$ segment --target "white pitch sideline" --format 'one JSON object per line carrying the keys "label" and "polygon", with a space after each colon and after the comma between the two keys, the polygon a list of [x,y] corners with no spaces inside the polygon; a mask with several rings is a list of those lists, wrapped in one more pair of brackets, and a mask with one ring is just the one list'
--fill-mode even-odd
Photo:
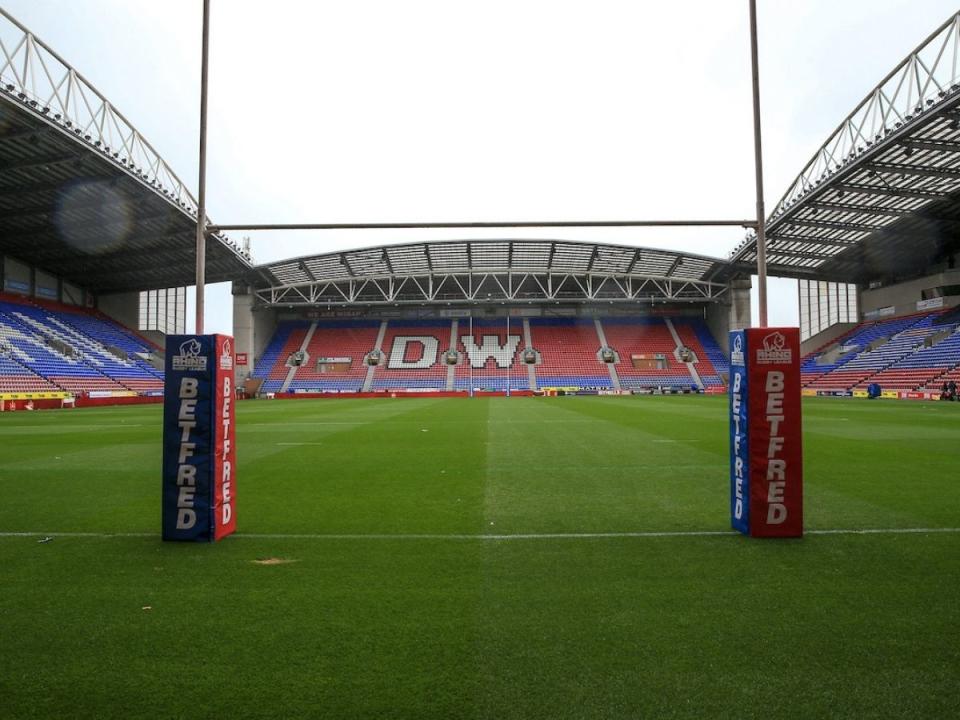
{"label": "white pitch sideline", "polygon": [[[479,534],[348,534],[326,533],[235,533],[231,537],[239,539],[304,539],[327,540],[448,540],[467,541],[472,540],[489,541],[571,539],[661,538],[682,537],[739,537],[738,531],[724,531],[649,531],[627,532]],[[865,528],[861,529],[818,529],[805,531],[805,535],[879,535],[960,533],[960,528]],[[92,532],[26,532],[0,532],[0,538],[42,537],[87,538],[139,538],[158,537],[160,533],[132,532],[104,533]]]}

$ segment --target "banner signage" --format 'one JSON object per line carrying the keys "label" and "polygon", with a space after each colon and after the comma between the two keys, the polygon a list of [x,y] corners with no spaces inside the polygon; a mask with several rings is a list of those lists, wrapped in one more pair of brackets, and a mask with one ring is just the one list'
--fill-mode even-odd
{"label": "banner signage", "polygon": [[803,533],[802,442],[799,332],[797,328],[763,328],[731,331],[730,338],[731,353],[729,393],[730,415],[730,506],[732,527],[742,533],[757,537],[800,537]]}
{"label": "banner signage", "polygon": [[235,353],[235,361],[237,366],[246,366],[248,363],[248,358],[247,353]]}
{"label": "banner signage", "polygon": [[944,306],[944,299],[942,296],[925,300],[917,301],[916,308],[918,311],[922,311],[941,308]]}
{"label": "banner signage", "polygon": [[236,523],[235,502],[235,464],[234,371],[233,338],[222,335],[167,335],[164,402],[162,524],[163,540],[196,541],[216,541],[234,532]]}
{"label": "banner signage", "polygon": [[44,399],[65,399],[72,396],[68,393],[64,392],[4,392],[0,394],[0,399],[5,400],[21,400]]}
{"label": "banner signage", "polygon": [[887,306],[864,313],[864,319],[871,320],[883,317],[893,316],[896,310],[895,306]]}

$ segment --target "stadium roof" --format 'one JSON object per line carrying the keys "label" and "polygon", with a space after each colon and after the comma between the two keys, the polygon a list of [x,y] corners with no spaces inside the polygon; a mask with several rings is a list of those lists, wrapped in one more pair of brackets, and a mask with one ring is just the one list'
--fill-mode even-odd
{"label": "stadium roof", "polygon": [[[768,219],[768,261],[770,274],[861,283],[881,277],[913,275],[960,248],[960,78],[960,12],[944,23],[877,85],[831,135],[791,185]],[[753,236],[734,252],[731,260],[745,269],[756,263],[756,240]]]}
{"label": "stadium roof", "polygon": [[[101,292],[133,290],[191,285],[194,281],[197,204],[184,184],[135,128],[86,79],[0,7],[0,252],[30,263],[76,284]],[[224,237],[212,237],[207,244],[207,277],[210,282],[230,280],[243,275],[251,266],[239,249]]]}
{"label": "stadium roof", "polygon": [[[0,7],[0,251],[100,293],[192,285],[197,205],[188,189],[141,134],[79,73]],[[768,262],[771,275],[852,282],[915,274],[960,248],[960,12],[943,24],[881,81],[831,135],[791,185],[768,219]],[[220,233],[208,240],[207,280],[213,282],[246,278],[267,304],[323,304],[547,300],[703,301],[719,297],[731,276],[755,271],[757,241],[748,238],[727,260],[664,250],[559,240],[464,240],[394,245],[304,257],[253,267],[242,251]]]}
{"label": "stadium roof", "polygon": [[495,240],[459,240],[391,245],[301,257],[257,266],[261,277],[271,281],[255,289],[260,300],[269,304],[444,302],[471,302],[488,299],[497,301],[590,300],[647,300],[702,301],[718,297],[726,286],[709,278],[728,263],[721,259],[666,250],[560,240]]}

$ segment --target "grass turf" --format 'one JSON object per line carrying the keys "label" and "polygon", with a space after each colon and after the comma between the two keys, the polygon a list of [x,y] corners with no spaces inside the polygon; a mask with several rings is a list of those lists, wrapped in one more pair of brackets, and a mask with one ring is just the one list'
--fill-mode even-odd
{"label": "grass turf", "polygon": [[[721,531],[728,529],[727,422],[723,397],[609,398],[252,402],[238,404],[238,535],[212,547],[159,542],[160,408],[150,407],[0,415],[0,532],[51,534],[54,540],[38,544],[39,535],[0,537],[0,717],[259,717],[519,718],[716,717],[950,717],[960,713],[960,532],[810,536],[798,541],[758,541],[731,535],[522,539],[301,537],[295,535],[441,535]],[[958,528],[960,518],[960,407],[948,404],[805,400],[806,519],[808,529]],[[118,537],[57,536],[57,532],[129,534]],[[251,562],[267,556],[294,561],[266,567]]]}

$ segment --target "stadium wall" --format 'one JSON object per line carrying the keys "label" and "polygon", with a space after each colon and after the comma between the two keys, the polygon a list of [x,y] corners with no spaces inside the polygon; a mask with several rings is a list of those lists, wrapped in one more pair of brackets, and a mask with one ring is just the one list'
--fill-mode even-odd
{"label": "stadium wall", "polygon": [[801,343],[801,356],[804,356],[825,346],[837,338],[845,334],[858,325],[855,323],[836,323],[825,330],[809,338]]}
{"label": "stadium wall", "polygon": [[[936,297],[940,288],[948,288],[960,286],[960,270],[953,269],[916,279],[871,289],[865,287],[860,294],[861,318],[870,319],[872,314],[891,316],[906,315],[937,307],[949,308],[960,305],[960,293],[942,296],[942,305],[936,305]],[[933,299],[933,305],[922,306],[918,304]]]}
{"label": "stadium wall", "polygon": [[24,295],[33,295],[33,282],[32,271],[29,265],[8,256],[2,257],[3,269],[3,285],[2,290],[9,293],[14,293]]}
{"label": "stadium wall", "polygon": [[98,296],[97,301],[97,307],[102,312],[126,327],[135,330],[139,329],[139,291]]}
{"label": "stadium wall", "polygon": [[751,327],[751,292],[752,282],[750,277],[734,278],[730,283],[728,292],[723,301],[707,304],[706,309],[706,322],[713,336],[724,353],[729,353],[728,337],[730,329],[739,329]]}
{"label": "stadium wall", "polygon": [[0,292],[37,300],[59,302],[66,305],[87,306],[92,296],[81,288],[66,282],[56,276],[13,257],[0,255]]}
{"label": "stadium wall", "polygon": [[254,297],[246,288],[240,288],[235,285],[233,292],[233,332],[236,352],[246,354],[247,366],[237,365],[236,379],[239,384],[253,373],[256,361],[264,352],[276,329],[277,323],[277,313],[272,310],[263,308],[255,308]]}

